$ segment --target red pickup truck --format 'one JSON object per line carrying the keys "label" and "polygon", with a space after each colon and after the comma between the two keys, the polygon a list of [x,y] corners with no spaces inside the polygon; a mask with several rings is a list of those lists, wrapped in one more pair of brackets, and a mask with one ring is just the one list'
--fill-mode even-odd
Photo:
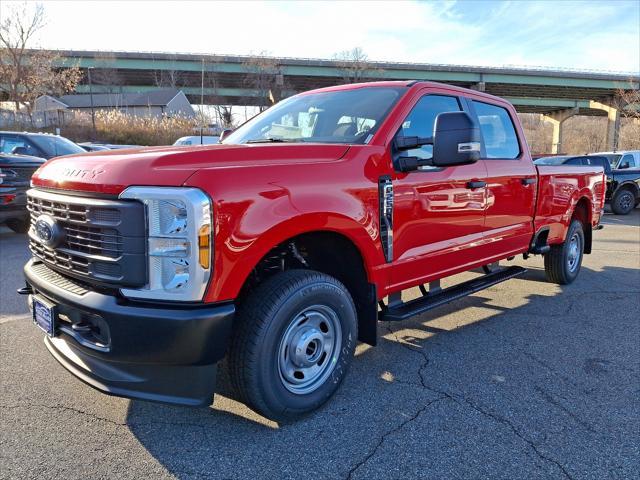
{"label": "red pickup truck", "polygon": [[[523,273],[522,267],[498,268],[497,261],[541,253],[549,280],[566,285],[577,277],[584,253],[591,253],[592,232],[599,227],[605,192],[605,176],[599,167],[535,167],[515,111],[507,101],[483,93],[434,83],[410,81],[348,85],[315,90],[286,99],[238,128],[216,146],[149,148],[71,156],[50,161],[36,172],[27,198],[32,222],[28,241],[33,257],[25,266],[26,286],[19,292],[28,295],[34,322],[46,332],[45,345],[56,359],[79,379],[108,394],[195,406],[212,403],[217,365],[226,356],[237,395],[255,410],[275,420],[291,419],[316,409],[337,390],[352,360],[357,341],[376,344],[377,322],[402,320]],[[473,269],[484,270],[484,275],[442,290],[438,280]],[[403,303],[401,291],[419,286],[421,297]]]}

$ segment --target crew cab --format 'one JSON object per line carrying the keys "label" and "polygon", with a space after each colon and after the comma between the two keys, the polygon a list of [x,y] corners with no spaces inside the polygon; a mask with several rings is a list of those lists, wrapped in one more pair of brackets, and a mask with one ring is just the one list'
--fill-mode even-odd
{"label": "crew cab", "polygon": [[[29,195],[32,227],[29,233],[33,258],[25,265],[26,286],[19,292],[28,296],[35,324],[45,331],[44,342],[51,354],[75,376],[103,392],[127,397],[196,406],[211,405],[218,363],[226,356],[232,383],[239,398],[261,414],[278,421],[296,418],[317,409],[336,391],[351,364],[357,341],[376,345],[377,321],[399,321],[524,273],[522,266],[500,267],[497,262],[520,255],[542,255],[549,281],[568,285],[579,275],[583,254],[591,252],[592,232],[598,228],[605,195],[603,168],[534,166],[516,112],[507,101],[484,93],[436,83],[409,81],[345,85],[306,92],[283,100],[224,137],[221,144],[199,147],[168,147],[94,153],[51,160],[36,172]],[[471,280],[441,290],[439,280],[475,268],[485,273]],[[419,286],[423,297],[405,303],[401,292]]]}

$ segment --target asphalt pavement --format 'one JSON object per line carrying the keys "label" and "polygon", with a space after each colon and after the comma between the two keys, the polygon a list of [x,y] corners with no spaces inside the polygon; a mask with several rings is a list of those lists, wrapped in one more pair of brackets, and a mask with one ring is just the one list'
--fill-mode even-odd
{"label": "asphalt pavement", "polygon": [[23,283],[21,269],[28,257],[26,238],[0,227],[0,478],[49,478],[308,479],[495,479],[636,479],[640,470],[640,209],[626,217],[605,215],[605,229],[594,234],[594,253],[586,256],[578,280],[565,288],[546,282],[541,258],[517,259],[512,263],[529,268],[526,274],[403,323],[379,323],[380,343],[375,349],[360,344],[352,368],[338,393],[322,410],[295,424],[279,425],[260,417],[233,398],[223,372],[219,378],[219,393],[210,408],[189,409],[110,397],[95,391],[69,375],[46,351],[40,331],[32,324],[24,300],[14,293]]}

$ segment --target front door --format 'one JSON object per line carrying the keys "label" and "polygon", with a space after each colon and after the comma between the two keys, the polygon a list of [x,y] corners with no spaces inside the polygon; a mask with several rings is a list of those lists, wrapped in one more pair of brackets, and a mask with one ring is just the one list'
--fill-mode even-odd
{"label": "front door", "polygon": [[[477,245],[481,239],[484,226],[485,192],[486,172],[484,162],[480,161],[475,164],[444,168],[425,167],[421,170],[408,173],[395,173],[392,183],[394,193],[393,217],[393,264],[391,270],[391,289],[396,290],[422,283],[433,277],[449,273],[465,265],[476,262],[483,255]],[[460,99],[445,92],[425,94],[419,98],[395,135],[427,137],[433,134],[435,119],[439,113],[463,110]],[[433,149],[430,145],[406,152],[392,152],[392,155],[417,156],[421,158],[431,158]]]}

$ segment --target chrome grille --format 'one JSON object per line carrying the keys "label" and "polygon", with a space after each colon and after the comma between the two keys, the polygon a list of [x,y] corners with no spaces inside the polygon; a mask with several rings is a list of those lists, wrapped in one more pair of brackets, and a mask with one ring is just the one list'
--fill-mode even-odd
{"label": "chrome grille", "polygon": [[[146,237],[144,215],[144,207],[141,203],[114,199],[99,199],[46,192],[33,189],[28,191],[27,207],[30,213],[32,227],[29,233],[29,246],[33,255],[58,272],[86,281],[95,280],[95,283],[111,285],[144,285],[146,281]],[[61,230],[53,247],[48,245],[38,237],[35,227],[37,220],[42,214],[55,219],[54,225]]]}
{"label": "chrome grille", "polygon": [[[65,233],[65,238],[60,247],[79,252],[98,255],[117,259],[122,253],[123,241],[117,230],[110,228],[91,227],[83,224],[87,221],[87,216],[91,212],[90,207],[83,205],[75,205],[67,203],[49,201],[29,196],[28,201],[28,207],[30,214],[32,227],[40,214],[47,214],[58,220]],[[112,214],[111,218],[116,217]],[[115,213],[119,213],[116,209]]]}

